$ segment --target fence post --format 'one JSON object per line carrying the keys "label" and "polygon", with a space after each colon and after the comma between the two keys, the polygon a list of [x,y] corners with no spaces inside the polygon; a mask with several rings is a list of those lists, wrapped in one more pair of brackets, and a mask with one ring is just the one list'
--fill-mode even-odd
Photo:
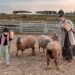
{"label": "fence post", "polygon": [[20,21],[20,33],[22,33],[22,23]]}
{"label": "fence post", "polygon": [[44,22],[43,27],[44,34],[47,34],[48,30],[46,23],[47,22]]}

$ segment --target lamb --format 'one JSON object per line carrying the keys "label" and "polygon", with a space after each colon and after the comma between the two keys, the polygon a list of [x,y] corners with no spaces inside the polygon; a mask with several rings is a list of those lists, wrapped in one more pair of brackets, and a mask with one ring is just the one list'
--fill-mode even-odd
{"label": "lamb", "polygon": [[39,51],[40,53],[40,48],[43,48],[43,52],[45,52],[44,48],[45,50],[47,45],[47,44],[52,41],[51,37],[49,37],[45,35],[41,35],[40,37],[39,35],[38,42],[39,47]]}
{"label": "lamb", "polygon": [[26,36],[25,38],[19,37],[18,36],[17,43],[17,50],[16,57],[18,55],[18,51],[21,50],[22,54],[23,53],[25,49],[32,48],[32,55],[36,54],[35,53],[35,45],[36,39],[32,36]]}
{"label": "lamb", "polygon": [[50,59],[54,59],[54,62],[57,68],[58,69],[59,69],[58,64],[60,55],[61,49],[61,45],[60,44],[58,35],[53,35],[52,39],[54,40],[48,44],[46,50],[47,63],[47,67],[49,67],[49,63]]}

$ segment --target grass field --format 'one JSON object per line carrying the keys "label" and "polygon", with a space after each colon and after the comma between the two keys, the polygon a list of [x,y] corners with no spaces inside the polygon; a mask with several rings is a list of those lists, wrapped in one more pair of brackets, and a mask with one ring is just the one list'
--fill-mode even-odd
{"label": "grass field", "polygon": [[[7,15],[0,15],[0,19],[11,19],[9,20],[14,19],[20,20],[19,19],[26,21],[43,21],[41,20],[46,21],[54,21],[52,22],[56,21],[60,21],[58,20],[58,16],[54,15],[56,16],[52,15],[16,15],[11,14]],[[65,16],[69,19],[71,19],[75,24],[75,16]]]}

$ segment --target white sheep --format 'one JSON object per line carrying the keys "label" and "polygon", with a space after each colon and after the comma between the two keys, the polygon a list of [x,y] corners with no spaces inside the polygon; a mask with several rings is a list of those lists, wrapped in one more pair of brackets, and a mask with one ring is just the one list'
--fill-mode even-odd
{"label": "white sheep", "polygon": [[45,52],[44,49],[46,49],[47,44],[52,41],[51,37],[49,37],[45,35],[41,35],[40,37],[39,35],[38,42],[39,47],[39,51],[40,53],[40,48],[43,48],[43,52]]}

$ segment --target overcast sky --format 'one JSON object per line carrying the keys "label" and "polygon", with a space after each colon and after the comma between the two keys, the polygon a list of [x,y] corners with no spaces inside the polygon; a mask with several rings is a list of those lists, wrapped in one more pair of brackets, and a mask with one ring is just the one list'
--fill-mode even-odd
{"label": "overcast sky", "polygon": [[75,9],[75,0],[0,0],[0,12],[12,12],[14,10],[25,10],[35,12],[35,11],[46,10],[54,10],[59,11],[57,10],[63,9],[65,11],[74,11]]}

